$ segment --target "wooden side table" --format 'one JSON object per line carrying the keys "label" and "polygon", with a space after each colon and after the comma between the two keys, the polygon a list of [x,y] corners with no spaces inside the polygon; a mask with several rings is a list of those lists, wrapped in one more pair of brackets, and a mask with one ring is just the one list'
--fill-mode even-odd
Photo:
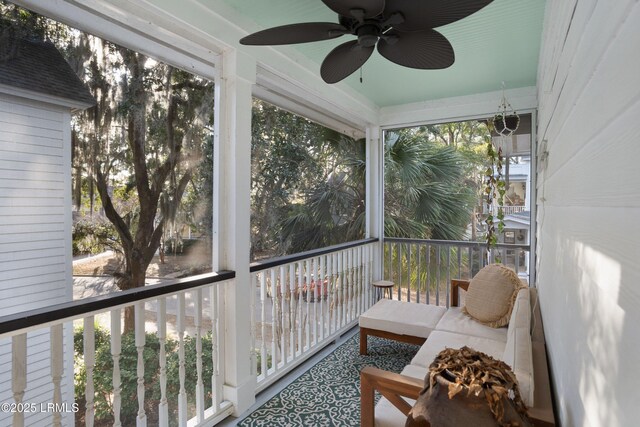
{"label": "wooden side table", "polygon": [[385,298],[392,299],[392,293],[395,283],[391,281],[383,280],[378,280],[380,281],[373,282],[372,285],[375,290],[376,294],[376,301],[380,300],[381,298]]}

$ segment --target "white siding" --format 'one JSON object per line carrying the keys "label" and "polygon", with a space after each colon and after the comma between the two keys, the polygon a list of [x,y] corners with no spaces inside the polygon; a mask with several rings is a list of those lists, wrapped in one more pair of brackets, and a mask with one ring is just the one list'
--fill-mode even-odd
{"label": "white siding", "polygon": [[[70,300],[72,293],[71,285],[70,172],[70,115],[68,109],[0,94],[0,316],[48,306]],[[24,397],[25,402],[38,404],[52,402],[52,389],[50,371],[49,328],[28,334],[28,387]],[[0,402],[11,402],[11,345],[10,339],[0,341]],[[51,414],[30,414],[25,421],[28,426],[47,426],[51,424]],[[72,344],[70,331],[67,327],[65,334],[65,347],[68,357],[65,365],[66,375],[71,371]],[[63,384],[63,401],[73,402],[71,376]],[[11,414],[0,413],[0,425],[10,425]],[[66,416],[66,424],[71,424],[73,417]]]}
{"label": "white siding", "polygon": [[640,3],[633,1],[566,0],[547,3],[543,41],[538,76],[539,98],[539,148],[540,170],[538,182],[538,285],[560,422],[564,426],[636,426],[640,417],[640,364],[640,200],[640,20]]}

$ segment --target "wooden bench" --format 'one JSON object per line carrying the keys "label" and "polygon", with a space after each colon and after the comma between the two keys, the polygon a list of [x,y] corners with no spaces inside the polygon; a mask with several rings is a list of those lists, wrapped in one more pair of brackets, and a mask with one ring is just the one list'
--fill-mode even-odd
{"label": "wooden bench", "polygon": [[[404,398],[416,400],[420,392],[424,387],[424,380],[396,373],[389,372],[372,367],[365,367],[361,372],[361,427],[373,427],[375,423],[375,409],[374,396],[376,390],[398,409],[406,417],[412,406]],[[531,338],[532,344],[534,395],[534,406],[527,409],[535,427],[548,427],[555,426],[555,422],[548,370],[547,359],[540,311],[537,301],[537,292],[533,287],[530,291],[531,296],[532,324]],[[384,331],[367,330],[364,336],[372,335],[395,339],[399,336],[400,341],[417,343],[426,341],[424,337],[412,337],[400,334],[384,334]],[[451,291],[451,306],[456,308],[459,304],[459,296],[460,290],[468,290],[469,281],[452,280]],[[361,340],[361,353],[363,348]],[[366,343],[364,349],[366,354]]]}

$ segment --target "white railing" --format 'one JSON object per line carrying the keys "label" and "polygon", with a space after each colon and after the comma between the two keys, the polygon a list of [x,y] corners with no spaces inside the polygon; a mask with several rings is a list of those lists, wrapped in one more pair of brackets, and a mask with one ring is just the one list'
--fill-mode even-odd
{"label": "white railing", "polygon": [[[236,276],[232,271],[201,275],[166,284],[149,286],[17,314],[0,318],[0,342],[11,341],[11,373],[0,372],[10,379],[13,402],[3,402],[3,412],[12,412],[9,422],[14,426],[32,425],[28,418],[35,413],[47,412],[47,419],[38,421],[38,425],[60,426],[69,424],[69,412],[81,412],[73,423],[82,422],[89,427],[95,424],[150,426],[189,426],[212,425],[231,413],[232,405],[222,399],[224,342],[221,286]],[[51,396],[44,398],[45,404],[24,400],[33,382],[40,382],[41,378],[30,379],[32,362],[27,355],[31,337],[40,337],[48,330]],[[67,345],[72,324],[76,329],[75,385],[84,383],[84,398],[74,402],[72,386],[63,402],[63,384],[73,384],[74,373],[65,368],[75,352]],[[126,311],[136,314],[132,332],[123,332]]]}
{"label": "white railing", "polygon": [[252,304],[253,367],[257,378],[259,392],[357,323],[359,315],[372,305],[373,294],[370,288],[372,273],[371,263],[376,239],[365,240],[251,264],[251,277],[255,287]]}
{"label": "white railing", "polygon": [[508,215],[526,211],[525,210],[525,206],[502,206],[503,211],[504,215]]}
{"label": "white railing", "polygon": [[394,282],[393,299],[448,306],[450,298],[450,285],[451,279],[469,280],[483,267],[492,262],[499,262],[514,270],[522,279],[528,282],[529,274],[529,245],[509,244],[497,244],[489,253],[486,243],[480,242],[392,238],[384,238],[384,278]]}

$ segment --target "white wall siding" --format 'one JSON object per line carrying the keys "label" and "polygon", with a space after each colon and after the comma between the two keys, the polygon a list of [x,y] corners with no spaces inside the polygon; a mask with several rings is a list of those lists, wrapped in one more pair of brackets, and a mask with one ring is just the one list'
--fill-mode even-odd
{"label": "white wall siding", "polygon": [[539,122],[538,237],[538,284],[560,423],[565,426],[624,426],[637,425],[640,414],[638,385],[640,381],[640,263],[640,176],[638,165],[640,155],[640,2],[621,0],[613,6],[608,0],[547,2],[544,36],[538,76]]}
{"label": "white wall siding", "polygon": [[[6,95],[0,93],[0,316],[48,306],[70,300],[72,295],[71,278],[70,123],[69,109]],[[49,328],[28,334],[28,388],[23,402],[40,404],[52,402],[53,388],[51,382]],[[0,402],[13,402],[11,390],[11,340],[0,340]],[[25,424],[31,426],[47,426],[51,424],[51,414],[38,413],[26,415]],[[63,386],[63,401],[73,402],[72,376],[68,376]],[[72,356],[70,328],[65,329],[65,353]],[[0,413],[0,425],[11,425],[11,414]],[[65,363],[66,374],[73,370],[71,357]],[[67,414],[65,424],[73,425],[73,416]]]}

